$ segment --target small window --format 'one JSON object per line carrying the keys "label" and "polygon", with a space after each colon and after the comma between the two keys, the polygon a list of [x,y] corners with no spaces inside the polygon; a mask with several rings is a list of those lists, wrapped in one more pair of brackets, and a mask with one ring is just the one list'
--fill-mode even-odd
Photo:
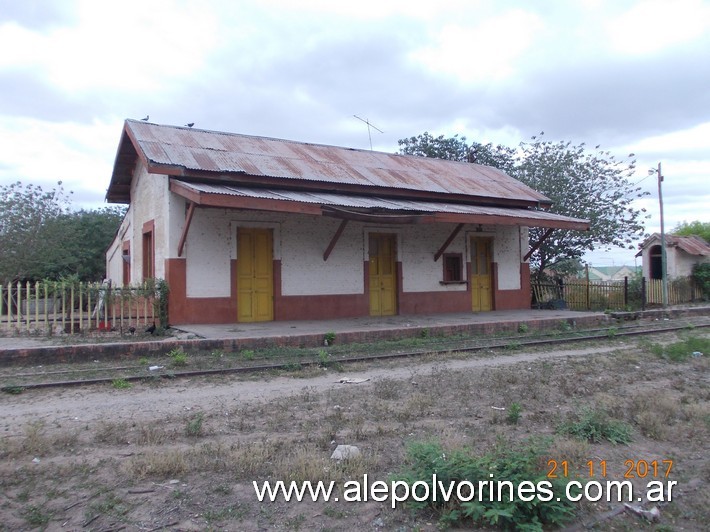
{"label": "small window", "polygon": [[459,253],[443,254],[443,282],[463,282],[463,267],[462,254]]}

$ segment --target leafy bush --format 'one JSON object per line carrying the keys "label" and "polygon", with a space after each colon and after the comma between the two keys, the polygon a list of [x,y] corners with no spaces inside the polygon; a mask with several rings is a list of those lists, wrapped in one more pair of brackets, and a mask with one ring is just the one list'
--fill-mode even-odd
{"label": "leafy bush", "polygon": [[[430,497],[420,502],[410,499],[409,504],[416,508],[431,508],[439,513],[444,526],[459,524],[469,526],[499,526],[506,529],[542,531],[544,525],[560,525],[574,516],[574,506],[566,497],[563,482],[558,479],[547,479],[545,471],[541,467],[545,453],[541,446],[532,444],[524,448],[514,448],[506,444],[500,444],[491,452],[482,456],[476,456],[466,449],[444,450],[438,442],[415,442],[409,445],[407,452],[408,469],[395,478],[413,486],[416,481],[421,489],[415,491],[418,499],[423,498],[424,483],[428,485]],[[517,487],[524,481],[537,485],[541,482],[547,482],[552,495],[547,501],[547,495],[540,491],[529,501],[524,501],[516,494]],[[459,499],[454,488],[448,502],[443,500],[441,489],[448,490],[452,482],[462,488],[462,497],[467,500],[472,494],[467,485],[470,481],[475,492],[469,501]],[[509,481],[513,487],[513,498],[509,499],[509,488],[501,486],[499,497],[495,481]],[[435,474],[437,486],[432,485]],[[438,495],[434,499],[435,488]]]}
{"label": "leafy bush", "polygon": [[573,415],[573,419],[563,423],[558,428],[558,433],[570,436],[593,443],[597,443],[606,440],[613,444],[628,444],[631,440],[631,426],[621,421],[610,418],[606,411],[602,409],[585,408]]}
{"label": "leafy bush", "polygon": [[696,264],[693,268],[692,277],[695,282],[702,290],[704,299],[710,299],[710,263],[703,263],[701,264]]}

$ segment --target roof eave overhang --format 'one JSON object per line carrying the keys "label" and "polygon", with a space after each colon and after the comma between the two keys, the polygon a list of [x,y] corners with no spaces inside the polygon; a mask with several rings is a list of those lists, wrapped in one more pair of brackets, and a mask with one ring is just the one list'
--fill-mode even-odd
{"label": "roof eave overhang", "polygon": [[[388,214],[380,214],[354,209],[342,210],[316,203],[312,203],[237,196],[199,191],[175,180],[170,180],[170,190],[178,195],[199,206],[208,207],[303,214],[335,217],[360,221],[374,221],[394,223],[458,223],[536,227],[588,231],[589,221],[560,217],[553,219],[541,219],[534,216],[534,211],[530,211],[530,216],[521,216],[517,208],[515,215],[470,214],[441,212],[419,212]],[[348,217],[344,212],[350,213]],[[344,213],[338,216],[338,212]]]}

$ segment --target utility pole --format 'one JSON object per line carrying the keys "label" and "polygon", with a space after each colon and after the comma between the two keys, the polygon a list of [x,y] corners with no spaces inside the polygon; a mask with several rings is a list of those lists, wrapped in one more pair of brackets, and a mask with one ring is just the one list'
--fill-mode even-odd
{"label": "utility pole", "polygon": [[667,258],[665,241],[664,218],[664,214],[662,194],[662,188],[663,176],[661,170],[661,164],[659,161],[657,170],[658,180],[658,191],[660,211],[661,246],[661,258],[662,280],[663,302],[664,307],[668,305],[668,293],[667,270]]}

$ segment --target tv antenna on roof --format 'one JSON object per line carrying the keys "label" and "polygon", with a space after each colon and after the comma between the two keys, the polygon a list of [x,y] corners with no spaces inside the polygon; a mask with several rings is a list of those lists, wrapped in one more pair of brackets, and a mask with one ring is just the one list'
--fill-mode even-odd
{"label": "tv antenna on roof", "polygon": [[353,115],[354,117],[363,122],[367,124],[368,130],[368,134],[370,146],[371,151],[372,151],[371,128],[381,133],[385,133],[384,132],[369,122],[369,121],[370,120],[361,118],[356,115]]}

